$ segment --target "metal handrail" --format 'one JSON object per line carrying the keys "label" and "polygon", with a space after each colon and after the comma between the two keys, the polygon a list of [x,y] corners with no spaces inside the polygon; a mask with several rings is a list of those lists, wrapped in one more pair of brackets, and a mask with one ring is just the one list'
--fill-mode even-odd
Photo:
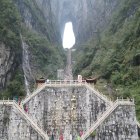
{"label": "metal handrail", "polygon": [[26,121],[27,119],[28,124],[29,122],[31,126],[46,140],[49,140],[49,138],[47,134],[46,134],[44,130],[43,130],[38,126],[39,125],[34,122],[33,121],[24,111],[25,110],[21,109],[19,105],[13,100],[2,100],[1,102],[0,100],[0,104],[14,105],[15,108],[16,106],[16,108],[24,118]]}
{"label": "metal handrail", "polygon": [[86,130],[85,134],[82,135],[81,139],[84,140],[90,136],[92,132],[96,130],[101,123],[114,111],[119,105],[134,105],[134,102],[131,102],[128,100],[117,99],[113,104],[113,106],[112,106],[100,116],[100,118],[95,121],[93,126],[87,131]]}

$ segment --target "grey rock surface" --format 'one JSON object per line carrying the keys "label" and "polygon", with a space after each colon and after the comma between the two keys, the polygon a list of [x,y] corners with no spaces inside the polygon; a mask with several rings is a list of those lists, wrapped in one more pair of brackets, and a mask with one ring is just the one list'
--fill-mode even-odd
{"label": "grey rock surface", "polygon": [[14,70],[14,62],[15,54],[8,48],[2,43],[0,41],[0,90],[4,88],[6,86],[7,80],[8,82],[11,77],[12,73],[11,74],[12,70],[13,68]]}
{"label": "grey rock surface", "polygon": [[[36,9],[37,8],[39,8],[41,12],[40,11],[40,16],[44,17],[48,27],[51,29],[51,32],[48,32],[48,35],[54,31],[55,34],[54,37],[59,38],[61,33],[61,38],[63,38],[63,35],[65,23],[71,21],[73,24],[73,26],[77,42],[79,43],[83,43],[83,42],[88,40],[91,36],[97,35],[97,34],[101,29],[102,31],[109,22],[109,20],[113,13],[118,7],[120,3],[120,0],[87,0],[89,1],[81,0],[75,0],[73,3],[73,0],[60,0],[62,1],[54,0],[35,0],[31,2],[29,1],[33,5],[37,5]],[[39,29],[39,25],[37,25],[36,19],[33,14],[31,10],[23,1],[19,0],[18,5],[19,8],[24,21],[28,27],[34,29],[38,31]]]}

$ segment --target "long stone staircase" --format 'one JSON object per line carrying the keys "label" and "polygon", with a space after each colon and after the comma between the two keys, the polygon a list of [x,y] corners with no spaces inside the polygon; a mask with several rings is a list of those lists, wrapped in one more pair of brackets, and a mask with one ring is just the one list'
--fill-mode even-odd
{"label": "long stone staircase", "polygon": [[114,102],[112,106],[103,113],[102,116],[99,116],[101,117],[96,120],[98,121],[95,121],[93,126],[87,131],[82,135],[81,139],[84,140],[88,138],[99,126],[100,125],[102,124],[104,120],[106,120],[109,115],[120,105],[134,105],[134,102],[130,102],[129,100],[118,100],[117,98],[116,102]]}
{"label": "long stone staircase", "polygon": [[13,106],[17,109],[20,114],[27,122],[28,123],[33,127],[31,128],[34,128],[39,135],[42,136],[43,139],[45,140],[49,140],[49,137],[48,136],[43,129],[41,129],[36,123],[35,124],[33,120],[32,122],[32,120],[24,111],[14,100],[2,100],[4,101],[0,101],[0,104],[3,105]]}
{"label": "long stone staircase", "polygon": [[[108,107],[106,111],[100,116],[98,118],[94,123],[94,125],[82,135],[81,139],[84,140],[88,138],[91,134],[93,132],[104,122],[102,121],[105,121],[110,114],[120,105],[134,105],[134,101],[125,100],[121,99],[118,99],[114,102],[106,96],[97,90],[85,81],[83,81],[80,83],[77,81],[70,80],[68,81],[58,80],[56,81],[49,81],[49,83],[45,83],[42,87],[33,92],[32,95],[28,96],[23,102],[23,104],[25,104],[31,99],[33,99],[31,98],[35,96],[42,90],[46,88],[44,87],[55,87],[72,86],[84,86],[88,89],[94,92],[95,95],[106,102],[108,105]],[[140,124],[137,120],[137,124],[140,129]]]}

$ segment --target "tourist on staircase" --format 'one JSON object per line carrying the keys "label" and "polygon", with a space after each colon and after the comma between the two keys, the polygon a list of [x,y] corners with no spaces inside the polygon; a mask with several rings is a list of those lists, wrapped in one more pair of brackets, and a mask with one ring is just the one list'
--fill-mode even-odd
{"label": "tourist on staircase", "polygon": [[54,140],[54,134],[52,132],[51,139],[49,140]]}
{"label": "tourist on staircase", "polygon": [[70,132],[70,140],[72,140],[72,134]]}
{"label": "tourist on staircase", "polygon": [[65,140],[63,138],[63,134],[61,132],[60,135],[59,140]]}
{"label": "tourist on staircase", "polygon": [[26,105],[24,105],[24,110],[27,114],[28,113],[28,109]]}

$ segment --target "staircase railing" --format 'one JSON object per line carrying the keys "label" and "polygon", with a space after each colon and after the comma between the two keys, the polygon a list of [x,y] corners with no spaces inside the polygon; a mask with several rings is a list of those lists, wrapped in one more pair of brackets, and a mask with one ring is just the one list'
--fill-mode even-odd
{"label": "staircase railing", "polygon": [[28,102],[30,99],[31,101],[31,98],[35,96],[46,87],[57,86],[55,87],[60,86],[58,87],[65,86],[80,86],[86,84],[86,81],[84,80],[80,82],[76,80],[51,80],[48,82],[44,83],[41,87],[36,89],[33,93],[25,98],[22,103],[24,104]]}
{"label": "staircase railing", "polygon": [[24,104],[28,102],[30,99],[31,101],[31,98],[35,96],[42,90],[46,87],[57,86],[61,87],[62,86],[82,86],[82,85],[91,90],[100,98],[110,105],[112,105],[113,102],[106,96],[97,90],[90,86],[90,84],[89,84],[84,80],[80,82],[76,80],[66,80],[68,81],[62,80],[51,80],[51,81],[44,83],[41,87],[37,89],[30,95],[25,98],[22,103]]}
{"label": "staircase railing", "polygon": [[101,118],[99,118],[95,121],[93,126],[87,131],[85,132],[81,138],[83,140],[84,140],[89,137],[92,133],[93,132],[99,127],[99,124],[100,126],[110,114],[120,105],[134,105],[134,102],[131,102],[127,100],[121,100],[117,99],[116,102],[114,102],[113,106],[112,106],[99,117]]}
{"label": "staircase railing", "polygon": [[48,85],[44,84],[39,88],[38,88],[30,95],[25,98],[22,102],[24,104],[28,102],[30,99],[31,101],[31,98],[35,96],[39,93],[41,92],[39,91],[41,91]]}
{"label": "staircase railing", "polygon": [[110,105],[114,104],[113,103],[110,98],[109,98],[94,88],[93,87],[92,88],[90,84],[87,83],[85,84],[86,88],[87,88],[93,91],[94,93],[95,94],[100,98]]}
{"label": "staircase railing", "polygon": [[46,81],[47,86],[55,86],[68,85],[70,86],[73,85],[71,86],[76,85],[74,86],[78,85],[77,86],[87,83],[85,82],[87,81],[83,80],[79,82],[78,80],[51,80],[47,82]]}
{"label": "staircase railing", "polygon": [[44,130],[43,130],[35,123],[33,121],[24,111],[24,110],[20,108],[20,107],[15,101],[9,100],[2,100],[4,101],[0,101],[0,104],[13,105],[15,106],[13,107],[17,107],[16,108],[19,112],[22,117],[24,117],[24,118],[27,122],[28,123],[33,127],[31,128],[34,128],[44,139],[45,140],[49,140],[49,138],[47,134],[46,134]]}

